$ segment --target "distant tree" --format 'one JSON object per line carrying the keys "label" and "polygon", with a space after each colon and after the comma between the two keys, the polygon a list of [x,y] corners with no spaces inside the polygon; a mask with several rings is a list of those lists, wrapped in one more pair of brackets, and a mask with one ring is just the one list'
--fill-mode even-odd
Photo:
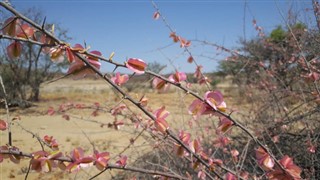
{"label": "distant tree", "polygon": [[[38,101],[40,96],[40,85],[44,82],[53,78],[56,73],[60,71],[65,67],[66,63],[55,63],[51,61],[49,55],[43,55],[42,51],[46,51],[50,50],[30,43],[24,43],[23,46],[21,56],[15,59],[2,55],[0,59],[0,73],[3,78],[5,86],[8,90],[7,91],[7,98],[9,102],[13,102],[17,103],[22,102],[27,100],[32,101]],[[42,24],[45,19],[42,13],[39,9],[34,8],[30,8],[24,13],[28,17],[32,17],[32,20],[40,24]],[[64,40],[71,40],[66,34],[66,30],[61,29],[59,26],[51,24],[44,24],[44,28],[54,32],[56,36]],[[6,47],[11,42],[7,41],[1,41],[2,47]],[[34,38],[40,38],[38,32],[34,32]],[[2,48],[2,54],[5,54],[6,49]],[[4,17],[1,21],[4,22]]]}
{"label": "distant tree", "polygon": [[[317,52],[313,51],[313,49],[318,49],[315,42],[317,42],[319,38],[317,32],[309,32],[305,31],[306,27],[303,23],[298,23],[291,26],[289,30],[285,30],[280,26],[271,31],[270,35],[268,36],[245,41],[240,41],[241,45],[240,51],[242,55],[230,57],[228,61],[221,61],[218,70],[226,75],[231,75],[235,76],[235,81],[244,84],[256,83],[260,81],[261,76],[256,73],[263,72],[272,72],[273,74],[280,83],[285,86],[290,86],[296,78],[295,71],[304,71],[304,67],[298,65],[302,60],[298,61],[301,56],[301,50],[308,59],[316,56]],[[299,48],[296,43],[303,45]],[[267,71],[260,71],[263,69]]]}
{"label": "distant tree", "polygon": [[286,33],[281,26],[279,26],[271,32],[270,36],[271,40],[273,40],[275,42],[281,42],[285,39],[286,35]]}
{"label": "distant tree", "polygon": [[[160,72],[161,74],[161,70],[162,71],[168,66],[159,63],[159,62],[154,61],[154,62],[149,63],[148,66],[148,70],[159,74]],[[150,88],[152,88],[152,81],[150,81],[150,85],[149,83]],[[148,79],[150,79],[153,77],[149,75],[148,74]]]}
{"label": "distant tree", "polygon": [[153,71],[151,72],[160,73],[165,67],[166,69],[166,65],[161,64],[158,62],[154,61],[154,62],[148,64],[148,70]]}

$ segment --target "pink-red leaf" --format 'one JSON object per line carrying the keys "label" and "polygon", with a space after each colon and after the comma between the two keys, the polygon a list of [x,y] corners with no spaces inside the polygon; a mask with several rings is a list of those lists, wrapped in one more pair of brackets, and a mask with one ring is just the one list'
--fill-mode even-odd
{"label": "pink-red leaf", "polygon": [[[102,56],[102,53],[99,51],[91,51],[90,53],[95,55],[98,56]],[[99,59],[100,58],[94,57],[89,55],[88,58],[88,59],[98,61]]]}
{"label": "pink-red leaf", "polygon": [[223,132],[223,133],[226,132],[232,127],[233,123],[233,122],[228,119],[229,118],[223,117],[221,118],[220,119],[218,129],[218,131]]}
{"label": "pink-red leaf", "polygon": [[2,30],[4,34],[11,36],[15,36],[16,34],[17,29],[17,25],[19,22],[19,20],[15,17],[11,17],[7,19],[4,23],[3,30]]}
{"label": "pink-red leaf", "polygon": [[256,158],[260,167],[265,170],[268,171],[273,169],[274,165],[274,161],[266,151],[261,147],[260,146],[257,150],[256,148],[255,154],[256,152]]}
{"label": "pink-red leaf", "polygon": [[177,83],[179,83],[186,80],[187,78],[186,74],[185,73],[176,71],[175,73],[169,76],[169,80],[172,82]]}
{"label": "pink-red leaf", "polygon": [[131,70],[138,74],[143,74],[147,65],[146,64],[143,60],[136,58],[130,58],[126,63],[126,67]]}
{"label": "pink-red leaf", "polygon": [[165,134],[167,129],[169,128],[169,126],[165,119],[159,118],[160,119],[156,119],[155,124],[156,129],[162,133]]}
{"label": "pink-red leaf", "polygon": [[197,119],[205,112],[206,108],[205,104],[201,101],[201,100],[197,99],[196,100],[195,99],[189,107],[188,110],[189,114],[193,115],[194,118]]}
{"label": "pink-red leaf", "polygon": [[237,180],[238,178],[234,175],[229,172],[228,172],[225,177],[225,180]]}
{"label": "pink-red leaf", "polygon": [[179,133],[179,138],[184,144],[188,145],[190,143],[190,139],[191,135],[190,133],[186,133],[186,132],[181,130]]}
{"label": "pink-red leaf", "polygon": [[161,91],[161,93],[165,92],[169,89],[170,85],[165,81],[159,78],[155,77],[153,80],[152,84],[154,89],[158,90],[159,94]]}
{"label": "pink-red leaf", "polygon": [[160,14],[157,10],[153,15],[153,19],[157,20],[158,18],[159,20]]}
{"label": "pink-red leaf", "polygon": [[22,46],[20,42],[16,41],[12,42],[7,48],[7,53],[10,59],[14,59],[18,58],[21,54],[22,50]]}
{"label": "pink-red leaf", "polygon": [[268,178],[272,180],[299,180],[301,179],[300,175],[302,171],[301,168],[294,164],[293,159],[286,155],[278,162],[284,167],[285,171],[285,172],[279,167],[275,167],[277,168],[269,173],[268,174]]}
{"label": "pink-red leaf", "polygon": [[55,111],[53,107],[49,107],[47,113],[47,114],[51,116],[55,114]]}
{"label": "pink-red leaf", "polygon": [[66,49],[66,52],[67,58],[70,63],[72,63],[75,59],[74,55],[70,47],[66,47],[65,51]]}
{"label": "pink-red leaf", "polygon": [[155,118],[161,119],[159,118],[164,119],[171,113],[169,111],[165,110],[165,106],[160,107],[162,108],[157,109],[154,113],[154,115],[157,117]]}
{"label": "pink-red leaf", "polygon": [[74,160],[72,161],[77,161],[81,159],[83,157],[84,153],[83,149],[79,147],[77,148],[75,148],[71,153],[71,158]]}
{"label": "pink-red leaf", "polygon": [[187,40],[181,37],[178,37],[178,38],[180,42],[180,46],[181,48],[188,47],[191,45],[191,41],[187,41]]}
{"label": "pink-red leaf", "polygon": [[[84,77],[87,75],[91,74],[95,74],[95,72],[93,70],[86,66],[86,64],[82,61],[76,58],[70,65],[70,66],[67,72],[68,74],[72,74],[79,78]],[[101,65],[101,63],[99,61],[93,60],[88,59],[88,62],[97,69],[99,70]]]}
{"label": "pink-red leaf", "polygon": [[173,39],[173,43],[174,41],[175,43],[179,41],[179,36],[177,36],[175,32],[171,32],[169,37]]}
{"label": "pink-red leaf", "polygon": [[116,165],[117,165],[121,167],[122,167],[126,166],[127,162],[127,158],[128,160],[127,156],[123,155],[121,155],[120,158],[116,163]]}
{"label": "pink-red leaf", "polygon": [[96,149],[94,152],[95,163],[95,167],[96,165],[97,169],[102,170],[107,167],[109,159],[110,159],[110,154],[109,152],[105,152],[99,153]]}
{"label": "pink-red leaf", "polygon": [[226,103],[224,101],[222,93],[220,91],[216,90],[217,91],[207,91],[205,94],[204,98],[208,104],[210,104],[215,110],[226,111]]}
{"label": "pink-red leaf", "polygon": [[54,62],[58,63],[63,62],[64,58],[64,52],[61,47],[53,47],[55,48],[51,48],[49,53],[50,55],[51,60]]}
{"label": "pink-red leaf", "polygon": [[19,26],[17,30],[17,37],[19,37],[27,39],[33,37],[35,31],[34,28],[33,28],[27,24],[22,24],[24,25]]}
{"label": "pink-red leaf", "polygon": [[195,59],[191,56],[189,56],[188,60],[187,58],[188,63],[192,63],[194,60]]}
{"label": "pink-red leaf", "polygon": [[0,119],[0,129],[1,131],[5,131],[8,127],[8,123],[5,121]]}
{"label": "pink-red leaf", "polygon": [[118,73],[117,71],[116,76],[112,77],[111,80],[116,84],[119,86],[120,86],[125,83],[129,80],[129,76],[126,74],[122,75],[121,76],[119,71]]}

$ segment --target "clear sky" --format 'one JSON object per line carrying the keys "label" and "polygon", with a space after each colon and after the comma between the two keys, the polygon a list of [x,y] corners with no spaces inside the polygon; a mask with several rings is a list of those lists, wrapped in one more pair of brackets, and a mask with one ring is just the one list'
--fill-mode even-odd
{"label": "clear sky", "polygon": [[[48,21],[58,23],[62,27],[68,30],[68,35],[72,37],[71,44],[86,42],[90,46],[92,50],[98,50],[108,57],[111,52],[115,52],[114,59],[120,62],[124,62],[128,58],[133,57],[140,58],[148,62],[152,62],[156,61],[162,64],[169,64],[168,58],[172,60],[175,67],[182,71],[193,72],[196,66],[187,63],[187,55],[183,55],[183,49],[179,48],[179,44],[172,44],[172,40],[169,37],[169,31],[161,20],[154,21],[152,17],[155,10],[149,0],[91,0],[71,0],[67,1],[59,0],[12,0],[11,3],[16,9],[23,11],[31,7],[36,7],[42,10]],[[240,37],[252,38],[257,37],[257,33],[252,24],[252,20],[256,18],[258,25],[263,26],[265,33],[269,32],[278,25],[284,23],[277,8],[287,17],[289,8],[293,6],[293,9],[298,10],[300,20],[305,22],[314,20],[310,11],[306,11],[306,8],[311,8],[311,0],[290,1],[286,0],[191,0],[159,0],[155,1],[168,22],[175,31],[184,38],[194,40],[203,40],[219,44],[229,48],[236,48]],[[206,72],[212,71],[216,69],[218,60],[224,59],[224,56],[219,53],[215,48],[208,46],[203,46],[201,43],[193,42],[190,49],[198,63],[203,65]],[[108,64],[103,64],[103,71],[109,71],[114,68]],[[166,72],[173,71],[173,67],[169,65]]]}

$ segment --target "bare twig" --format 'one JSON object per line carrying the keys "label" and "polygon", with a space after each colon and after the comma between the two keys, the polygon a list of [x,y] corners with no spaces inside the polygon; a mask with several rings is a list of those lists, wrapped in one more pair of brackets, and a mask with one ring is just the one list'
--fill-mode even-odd
{"label": "bare twig", "polygon": [[[166,19],[160,11],[160,10],[156,3],[152,0],[151,1],[151,2],[153,6],[156,11],[157,12],[158,12],[163,22],[168,29],[169,29],[170,33],[175,33],[175,32],[171,26],[169,24]],[[191,52],[188,47],[185,46],[184,49],[190,57],[193,57],[193,63],[197,66],[195,67],[199,67],[199,65],[196,60],[193,56]],[[200,71],[200,74],[203,79],[205,79],[205,77],[202,71]],[[209,84],[205,81],[206,87],[207,85],[208,90],[210,90],[210,88]]]}
{"label": "bare twig", "polygon": [[4,95],[3,100],[5,104],[6,112],[7,119],[8,129],[8,142],[9,146],[12,146],[12,139],[11,126],[11,122],[9,113],[9,109],[7,101],[7,96],[5,88],[2,77],[0,74],[0,82]]}

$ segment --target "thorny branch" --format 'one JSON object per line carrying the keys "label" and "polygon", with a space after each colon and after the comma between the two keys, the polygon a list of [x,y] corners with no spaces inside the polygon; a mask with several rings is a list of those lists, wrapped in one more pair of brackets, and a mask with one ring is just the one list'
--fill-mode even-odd
{"label": "thorny branch", "polygon": [[[75,56],[83,61],[86,65],[102,78],[122,95],[123,99],[127,100],[133,104],[137,107],[146,115],[151,119],[155,121],[156,117],[151,113],[143,107],[142,107],[140,103],[135,100],[109,78],[88,62],[82,55],[89,55],[95,57],[112,64],[118,67],[125,67],[125,65],[113,62],[111,59],[106,58],[85,52],[82,53],[78,52],[74,52]],[[235,126],[239,128],[244,132],[268,153],[276,163],[284,172],[286,171],[276,158],[265,145],[254,136],[247,128],[232,117],[230,115],[217,110],[216,110],[211,106],[212,110],[221,116],[225,117],[231,120]],[[55,45],[64,45],[66,44],[55,37],[49,32],[44,29],[26,17],[22,15],[4,2],[0,2],[0,5],[8,10],[21,19],[30,24],[37,29],[42,32],[55,41]],[[210,165],[203,160],[200,156],[195,153],[188,147],[169,129],[167,129],[167,135],[180,145],[194,157],[210,171]],[[210,106],[205,100],[196,93],[191,91],[180,84],[174,83],[163,77],[162,76],[149,71],[147,71],[144,73],[152,75],[161,79],[181,89],[186,93],[190,94]],[[14,152],[10,151],[0,151],[0,153],[5,154],[11,154],[33,158],[33,155],[20,152]],[[37,43],[30,40],[23,40],[23,41],[36,44],[42,46],[47,46],[49,45],[41,44]],[[224,170],[233,174],[236,175],[235,172],[222,166],[219,166]],[[59,158],[56,160],[71,162],[71,159],[65,158]],[[217,172],[213,171],[213,173],[220,179],[224,179]],[[108,166],[108,169],[117,168],[122,169],[117,166]],[[1,38],[21,40],[17,38],[16,39],[7,37],[2,35]],[[150,174],[151,172],[144,170],[144,171],[140,170],[138,171]],[[126,167],[121,168],[125,170],[130,170],[130,168]],[[190,51],[186,47],[186,51],[191,55]],[[153,3],[154,7],[158,10],[157,6]],[[132,167],[132,171],[138,170],[133,168]],[[169,26],[170,31],[174,31]],[[170,177],[167,173],[165,176]],[[177,178],[176,176],[172,178]],[[157,172],[160,176],[159,172]]]}

